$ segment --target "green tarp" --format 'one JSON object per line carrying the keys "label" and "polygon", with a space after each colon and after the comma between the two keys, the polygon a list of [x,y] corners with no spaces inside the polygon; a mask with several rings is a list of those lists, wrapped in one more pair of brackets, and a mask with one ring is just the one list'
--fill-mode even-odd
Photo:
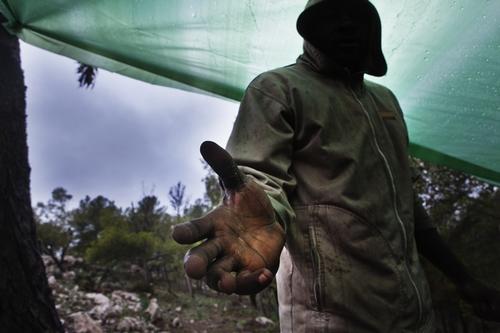
{"label": "green tarp", "polygon": [[[0,0],[0,11],[8,20],[6,27],[26,42],[89,64],[151,83],[238,100],[250,80],[260,72],[294,62],[301,49],[301,40],[295,30],[295,19],[305,4],[304,0],[94,0]],[[386,77],[376,80],[390,87],[400,99],[409,128],[412,154],[426,160],[456,168],[495,183],[500,183],[500,0],[373,0],[382,16],[384,49],[390,70]]]}

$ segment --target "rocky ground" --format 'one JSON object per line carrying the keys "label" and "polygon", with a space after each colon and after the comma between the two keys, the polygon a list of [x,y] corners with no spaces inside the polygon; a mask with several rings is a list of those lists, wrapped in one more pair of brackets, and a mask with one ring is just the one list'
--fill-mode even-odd
{"label": "rocky ground", "polygon": [[209,293],[196,294],[194,298],[181,292],[173,294],[155,287],[155,294],[149,293],[137,293],[121,290],[95,291],[91,292],[82,290],[76,282],[79,271],[78,267],[83,263],[83,259],[66,256],[65,263],[66,271],[61,275],[50,257],[44,256],[49,283],[52,289],[58,311],[68,333],[138,332],[209,332],[216,329],[218,333],[227,332],[278,332],[278,325],[274,321],[259,314],[257,310],[252,307],[248,299],[236,296],[219,295],[215,293]]}

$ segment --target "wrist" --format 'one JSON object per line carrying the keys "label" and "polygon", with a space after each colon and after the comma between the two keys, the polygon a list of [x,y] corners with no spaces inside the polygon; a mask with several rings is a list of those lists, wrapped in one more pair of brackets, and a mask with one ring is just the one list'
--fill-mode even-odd
{"label": "wrist", "polygon": [[275,220],[282,228],[285,234],[286,234],[287,228],[287,219],[288,213],[286,207],[280,202],[273,197],[269,195],[268,194],[268,198],[270,201],[274,211]]}

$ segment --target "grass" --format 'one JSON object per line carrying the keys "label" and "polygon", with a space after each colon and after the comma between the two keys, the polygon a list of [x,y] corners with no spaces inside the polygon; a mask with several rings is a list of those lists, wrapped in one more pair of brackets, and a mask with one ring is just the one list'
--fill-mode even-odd
{"label": "grass", "polygon": [[256,322],[255,318],[263,315],[259,311],[252,306],[248,296],[227,295],[209,291],[205,291],[196,293],[193,299],[189,294],[182,292],[176,292],[175,296],[159,288],[155,292],[161,308],[166,309],[172,317],[179,317],[182,327],[172,329],[173,332],[209,332],[216,329],[217,333],[234,332],[263,332],[268,333],[279,332],[279,325],[277,320],[277,316],[273,316],[274,325],[263,326]]}

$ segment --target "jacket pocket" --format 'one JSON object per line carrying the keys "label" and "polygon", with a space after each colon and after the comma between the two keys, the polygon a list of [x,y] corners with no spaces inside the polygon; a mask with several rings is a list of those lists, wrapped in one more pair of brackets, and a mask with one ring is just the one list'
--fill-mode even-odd
{"label": "jacket pocket", "polygon": [[330,205],[314,205],[297,211],[297,223],[301,225],[300,229],[307,240],[303,249],[295,249],[308,263],[310,275],[309,285],[311,306],[315,310],[333,314],[342,318],[349,318],[355,322],[365,323],[369,327],[375,328],[387,318],[387,323],[391,322],[394,314],[400,312],[402,284],[397,256],[392,252],[390,244],[382,235],[375,224],[367,221],[353,213],[342,208]]}

